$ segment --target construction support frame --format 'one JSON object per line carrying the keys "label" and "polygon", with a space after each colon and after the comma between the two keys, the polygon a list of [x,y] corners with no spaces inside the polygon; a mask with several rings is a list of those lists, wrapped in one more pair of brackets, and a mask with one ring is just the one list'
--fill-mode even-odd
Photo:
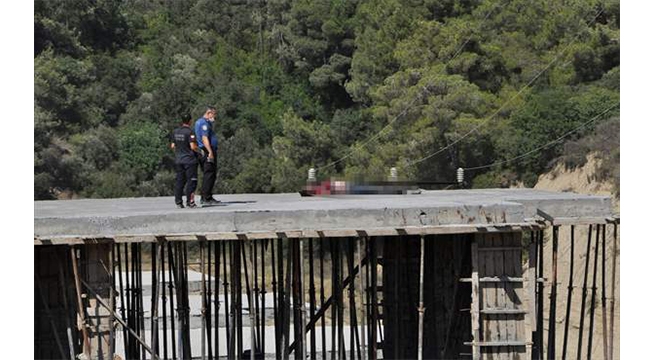
{"label": "construction support frame", "polygon": [[[283,232],[263,238],[241,234],[227,240],[196,235],[90,239],[55,245],[38,244],[35,248],[36,329],[35,334],[36,358],[74,359],[79,353],[94,359],[114,359],[116,354],[125,359],[260,359],[272,356],[278,359],[385,359],[502,358],[543,359],[592,357],[597,294],[600,298],[604,359],[613,359],[614,316],[618,219],[569,226],[558,219],[547,218],[528,227],[452,234],[418,234],[398,228],[395,236],[370,236],[367,231],[357,231],[351,236],[332,237],[321,231],[310,237],[296,237]],[[570,240],[570,271],[565,288],[557,277],[558,243]],[[580,287],[574,286],[574,271],[579,266],[589,270]],[[571,317],[572,295],[581,299],[579,320]],[[587,240],[575,238],[575,226],[588,227]],[[566,291],[566,308],[558,310],[557,295]],[[570,227],[570,238],[560,238],[560,227]],[[560,312],[565,312],[563,332],[557,325]],[[545,272],[545,253],[550,254],[550,274]],[[605,247],[607,238],[613,236],[612,249]],[[577,336],[570,326],[579,323]],[[610,254],[608,268],[604,254]],[[597,287],[598,270],[601,281]]]}

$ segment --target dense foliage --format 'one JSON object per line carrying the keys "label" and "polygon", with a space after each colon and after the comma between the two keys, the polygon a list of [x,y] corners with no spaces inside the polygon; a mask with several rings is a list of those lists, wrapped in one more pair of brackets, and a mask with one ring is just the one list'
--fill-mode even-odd
{"label": "dense foliage", "polygon": [[[452,180],[455,168],[476,166],[512,158],[549,142],[619,102],[619,3],[614,0],[483,0],[260,0],[256,1],[36,0],[34,22],[35,141],[34,145],[35,199],[48,199],[65,196],[102,197],[171,195],[173,183],[173,161],[167,138],[184,112],[198,118],[208,103],[218,106],[217,129],[220,140],[217,188],[218,193],[296,191],[304,181],[309,167],[319,167],[319,177],[334,175],[385,178],[390,167],[397,166],[406,180]],[[529,184],[563,153],[564,144],[559,142],[522,160],[468,173],[475,186],[505,186],[518,180]],[[596,129],[598,121],[565,139],[572,142]],[[440,153],[423,161],[417,161],[444,148]],[[605,117],[617,117],[617,108]]]}

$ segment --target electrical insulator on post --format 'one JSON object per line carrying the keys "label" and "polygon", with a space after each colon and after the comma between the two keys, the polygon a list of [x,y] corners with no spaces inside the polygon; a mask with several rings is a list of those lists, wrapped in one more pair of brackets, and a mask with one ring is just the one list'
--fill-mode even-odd
{"label": "electrical insulator on post", "polygon": [[392,181],[397,181],[398,175],[397,169],[396,167],[392,167],[391,169],[390,167],[390,173],[389,180]]}
{"label": "electrical insulator on post", "polygon": [[457,171],[457,180],[458,184],[463,184],[464,180],[464,169],[462,168],[458,168]]}
{"label": "electrical insulator on post", "polygon": [[308,171],[308,177],[307,181],[310,182],[315,182],[316,180],[316,170],[314,168],[310,168]]}

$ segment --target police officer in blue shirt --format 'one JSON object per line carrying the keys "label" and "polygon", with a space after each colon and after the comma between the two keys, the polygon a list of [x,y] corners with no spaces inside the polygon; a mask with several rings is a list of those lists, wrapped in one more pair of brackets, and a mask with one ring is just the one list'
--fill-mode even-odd
{"label": "police officer in blue shirt", "polygon": [[216,157],[218,145],[218,141],[215,133],[213,127],[216,115],[216,108],[213,106],[208,106],[203,116],[196,121],[195,126],[195,132],[199,149],[199,163],[203,172],[203,177],[201,191],[201,199],[200,201],[202,206],[212,206],[220,203],[212,197],[212,191],[216,178]]}

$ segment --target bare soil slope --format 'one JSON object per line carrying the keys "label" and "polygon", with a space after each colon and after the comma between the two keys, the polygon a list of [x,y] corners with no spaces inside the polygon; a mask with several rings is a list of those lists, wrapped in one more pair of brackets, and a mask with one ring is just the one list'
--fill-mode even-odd
{"label": "bare soil slope", "polygon": [[[619,211],[619,199],[614,198],[614,184],[595,181],[594,175],[599,160],[589,154],[587,163],[579,168],[568,170],[562,165],[558,165],[548,173],[540,176],[535,188],[544,190],[565,191],[586,194],[611,195],[615,213]],[[569,319],[569,328],[567,354],[568,359],[577,359],[577,351],[584,277],[585,273],[585,258],[588,230],[588,226],[577,226],[575,230],[575,242],[573,282],[574,286]],[[559,359],[562,351],[564,332],[566,320],[567,298],[570,268],[570,226],[564,226],[560,232],[558,254],[558,288],[556,353]],[[603,346],[604,345],[601,300],[602,268],[602,243],[599,247],[594,318],[594,328],[592,354],[592,359],[604,359]],[[584,323],[582,358],[586,358],[588,341],[587,334],[590,324],[591,294],[594,266],[595,228],[591,246],[591,253],[589,262]],[[608,225],[606,236],[606,286],[607,323],[610,327],[612,271],[613,247],[613,225]],[[619,267],[620,251],[617,251],[616,260],[614,331],[614,359],[619,359],[620,300]],[[550,280],[552,265],[551,231],[546,231],[544,259],[544,276]],[[545,319],[548,320],[549,303],[547,298],[545,305]],[[550,294],[550,286],[546,286],[546,292]],[[620,240],[618,240],[618,246],[620,250]]]}

